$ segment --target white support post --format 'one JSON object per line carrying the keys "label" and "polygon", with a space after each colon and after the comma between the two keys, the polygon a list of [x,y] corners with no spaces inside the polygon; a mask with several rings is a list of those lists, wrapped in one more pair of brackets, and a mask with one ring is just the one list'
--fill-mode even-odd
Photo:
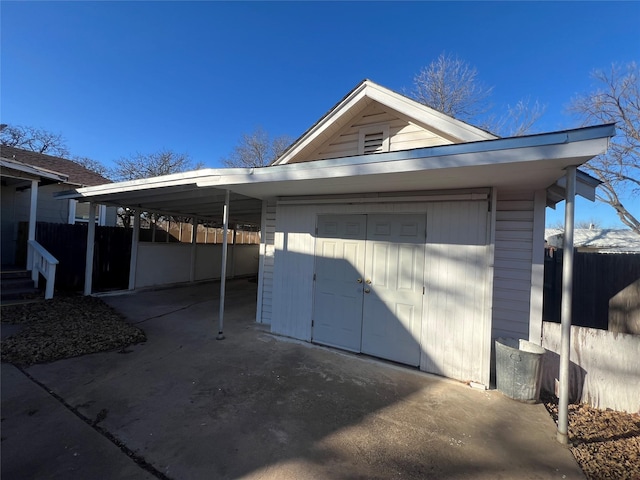
{"label": "white support post", "polygon": [[86,296],[92,294],[92,284],[93,264],[95,237],[96,222],[95,215],[95,210],[96,204],[90,201],[89,206],[89,215],[88,224],[87,241],[85,271],[84,294]]}
{"label": "white support post", "polygon": [[[38,186],[38,180],[31,180],[30,207],[28,231],[28,241],[35,241],[35,237],[37,216],[37,208]],[[28,247],[27,252],[27,270],[33,270],[34,266],[33,263],[34,255],[32,249]],[[36,288],[37,286],[37,279],[36,281]]]}
{"label": "white support post", "polygon": [[563,253],[562,288],[561,313],[561,329],[559,379],[558,423],[557,436],[557,441],[564,445],[568,444],[568,414],[569,396],[570,346],[572,310],[573,270],[574,248],[574,225],[576,182],[576,166],[569,166],[566,172],[565,232],[564,230]]}
{"label": "white support post", "polygon": [[262,307],[263,289],[264,287],[263,280],[265,264],[266,246],[266,224],[267,200],[263,200],[261,212],[261,231],[259,251],[258,283],[257,294],[256,323],[262,323]]}
{"label": "white support post", "polygon": [[190,282],[194,282],[195,280],[196,267],[197,255],[197,230],[198,224],[197,220],[193,217],[191,224],[192,228],[191,229],[191,254],[190,277]]}
{"label": "white support post", "polygon": [[235,269],[236,255],[237,233],[237,224],[235,224],[234,227],[232,235],[232,243],[231,248],[230,263],[231,271],[230,278],[235,278]]}
{"label": "white support post", "polygon": [[219,317],[219,331],[217,337],[218,340],[222,340],[225,338],[223,332],[224,310],[225,297],[226,279],[227,249],[228,245],[228,233],[229,211],[230,195],[229,190],[225,190],[225,203],[223,211],[223,241],[222,250],[221,273],[220,298]]}
{"label": "white support post", "polygon": [[137,258],[139,241],[140,229],[140,212],[136,210],[133,217],[134,221],[133,224],[130,263],[129,279],[128,290],[135,290],[136,274]]}

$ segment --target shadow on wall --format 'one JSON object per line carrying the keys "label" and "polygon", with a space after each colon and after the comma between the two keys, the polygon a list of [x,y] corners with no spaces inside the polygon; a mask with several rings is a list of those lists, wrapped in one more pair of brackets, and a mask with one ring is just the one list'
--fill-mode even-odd
{"label": "shadow on wall", "polygon": [[[556,382],[559,378],[559,374],[560,354],[545,348],[545,352],[543,356],[542,365],[542,370],[541,391],[554,395],[557,397],[559,393],[556,387]],[[569,371],[569,403],[579,403],[582,398],[585,380],[587,374],[586,370],[574,362],[570,360]]]}

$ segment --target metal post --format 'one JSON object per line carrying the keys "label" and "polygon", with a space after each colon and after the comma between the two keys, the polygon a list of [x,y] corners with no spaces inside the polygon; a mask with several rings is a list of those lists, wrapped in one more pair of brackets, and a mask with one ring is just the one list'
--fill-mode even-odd
{"label": "metal post", "polygon": [[197,251],[197,233],[198,221],[194,218],[192,218],[191,227],[191,252],[190,275],[190,282],[194,282],[195,280],[196,267]]}
{"label": "metal post", "polygon": [[95,233],[96,226],[95,217],[95,203],[91,202],[89,204],[89,216],[88,223],[87,242],[85,266],[85,271],[84,294],[86,296],[91,294],[92,290],[93,259],[94,255]]}
{"label": "metal post", "polygon": [[219,320],[219,330],[217,339],[221,340],[225,338],[223,332],[224,309],[226,278],[227,250],[228,244],[228,233],[229,211],[230,194],[228,189],[225,193],[225,203],[223,211],[223,236],[222,253],[221,276],[220,297]]}
{"label": "metal post", "polygon": [[[30,204],[30,208],[28,230],[28,241],[35,241],[35,236],[37,216],[37,207],[38,185],[38,180],[31,180]],[[28,246],[27,251],[27,270],[33,270],[33,258],[34,256],[32,247]]]}
{"label": "metal post", "polygon": [[574,247],[574,224],[576,181],[576,166],[571,166],[566,169],[566,188],[565,221],[563,248],[562,290],[561,311],[561,341],[559,375],[559,395],[557,441],[562,444],[568,444],[568,415],[569,393],[570,344],[572,312],[573,269]]}
{"label": "metal post", "polygon": [[139,242],[140,226],[140,211],[134,211],[133,221],[132,240],[130,262],[129,282],[128,287],[129,290],[135,290],[137,258]]}

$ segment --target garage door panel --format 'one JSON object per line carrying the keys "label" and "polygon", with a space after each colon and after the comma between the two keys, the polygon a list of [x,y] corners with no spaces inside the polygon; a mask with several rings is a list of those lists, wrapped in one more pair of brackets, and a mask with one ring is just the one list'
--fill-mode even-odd
{"label": "garage door panel", "polygon": [[370,292],[364,294],[362,337],[362,351],[369,354],[411,365],[418,365],[420,361],[420,342],[423,279],[422,270],[424,261],[425,219],[424,215],[370,215],[368,219],[365,270],[365,278],[371,281]]}
{"label": "garage door panel", "polygon": [[366,216],[362,215],[343,216],[318,216],[318,238],[316,242],[316,277],[314,293],[314,305],[312,339],[315,342],[338,347],[353,351],[360,351],[361,341],[362,306],[362,284],[358,282],[364,268]]}

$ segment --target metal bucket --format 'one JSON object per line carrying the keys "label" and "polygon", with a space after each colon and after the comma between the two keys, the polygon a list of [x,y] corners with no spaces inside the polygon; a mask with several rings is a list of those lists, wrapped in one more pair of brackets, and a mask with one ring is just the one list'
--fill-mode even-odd
{"label": "metal bucket", "polygon": [[542,373],[542,360],[545,349],[531,342],[522,339],[504,338],[499,338],[495,340],[496,356],[496,385],[498,390],[510,398],[527,403],[536,403],[539,397]]}

